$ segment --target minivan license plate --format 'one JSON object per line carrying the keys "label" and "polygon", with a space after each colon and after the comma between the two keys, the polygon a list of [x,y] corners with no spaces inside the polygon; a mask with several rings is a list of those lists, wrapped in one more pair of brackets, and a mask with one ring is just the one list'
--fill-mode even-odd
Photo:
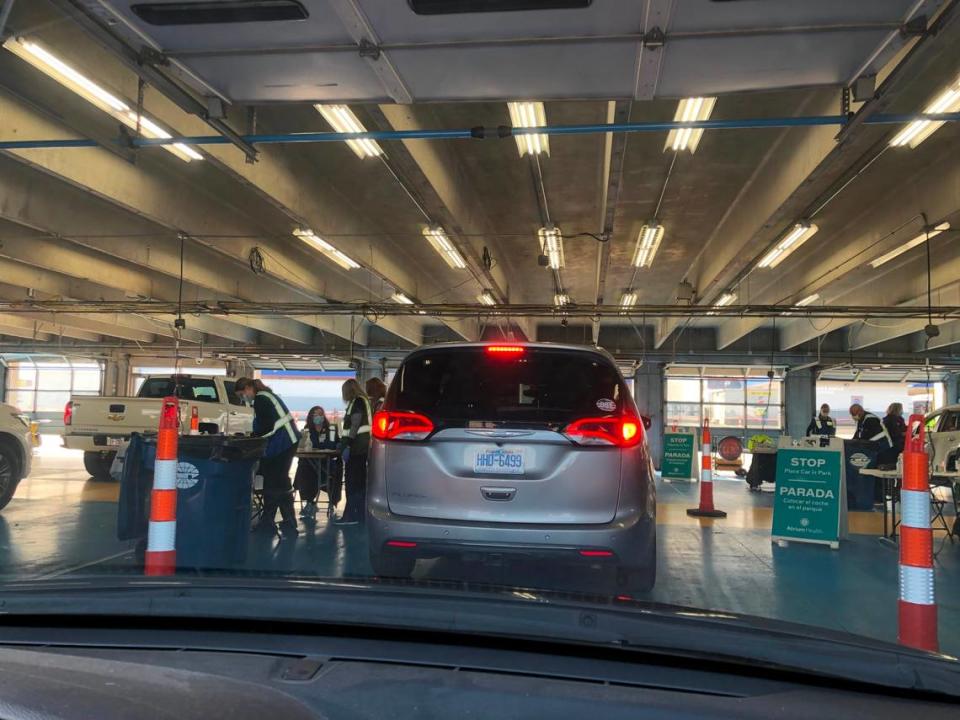
{"label": "minivan license plate", "polygon": [[524,453],[520,450],[507,450],[498,448],[478,451],[475,456],[474,469],[476,473],[503,474],[524,474]]}

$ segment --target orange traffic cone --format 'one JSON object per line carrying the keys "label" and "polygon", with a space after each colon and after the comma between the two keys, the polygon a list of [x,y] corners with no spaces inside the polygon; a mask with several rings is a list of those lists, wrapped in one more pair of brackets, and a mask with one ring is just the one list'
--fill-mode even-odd
{"label": "orange traffic cone", "polygon": [[711,436],[708,422],[705,418],[702,433],[702,453],[700,495],[700,503],[698,508],[687,509],[687,515],[697,517],[726,518],[727,513],[714,507],[712,473],[712,457]]}

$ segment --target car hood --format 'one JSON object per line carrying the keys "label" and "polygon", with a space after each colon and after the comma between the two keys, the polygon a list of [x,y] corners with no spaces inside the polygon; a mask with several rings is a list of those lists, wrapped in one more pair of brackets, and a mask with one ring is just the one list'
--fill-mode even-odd
{"label": "car hood", "polygon": [[75,578],[4,585],[0,593],[5,623],[16,624],[18,616],[81,616],[95,626],[98,617],[207,618],[247,625],[251,622],[311,624],[321,633],[326,626],[412,630],[456,635],[467,640],[495,637],[614,648],[627,652],[654,653],[800,673],[883,687],[960,696],[960,661],[949,655],[925,652],[838,631],[731,613],[627,600],[510,588],[416,581],[389,583],[369,578],[324,579],[260,577],[153,578]]}

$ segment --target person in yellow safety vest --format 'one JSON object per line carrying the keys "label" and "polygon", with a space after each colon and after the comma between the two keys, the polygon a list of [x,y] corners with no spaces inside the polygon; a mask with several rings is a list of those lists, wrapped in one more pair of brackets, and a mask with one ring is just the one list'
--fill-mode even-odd
{"label": "person in yellow safety vest", "polygon": [[806,435],[809,436],[832,437],[836,436],[836,427],[835,422],[830,415],[830,406],[824,402],[820,409],[819,415],[813,418],[807,428]]}
{"label": "person in yellow safety vest", "polygon": [[357,380],[349,379],[342,385],[342,397],[346,405],[343,421],[343,430],[341,436],[341,443],[344,466],[346,505],[342,517],[333,522],[339,525],[352,525],[364,522],[366,506],[367,472],[367,462],[373,413],[370,402]]}
{"label": "person in yellow safety vest", "polygon": [[298,534],[297,519],[294,507],[292,488],[289,472],[301,437],[295,422],[284,402],[258,379],[239,378],[234,389],[238,395],[252,405],[254,410],[253,436],[269,438],[258,470],[263,479],[263,513],[255,531],[268,531],[272,534],[276,532],[275,516],[279,508],[282,520],[279,528],[283,535],[294,537]]}
{"label": "person in yellow safety vest", "polygon": [[880,418],[874,414],[866,411],[860,404],[855,403],[850,407],[849,412],[851,416],[857,423],[853,439],[869,441],[876,443],[878,448],[881,453],[888,451],[894,446],[892,438]]}

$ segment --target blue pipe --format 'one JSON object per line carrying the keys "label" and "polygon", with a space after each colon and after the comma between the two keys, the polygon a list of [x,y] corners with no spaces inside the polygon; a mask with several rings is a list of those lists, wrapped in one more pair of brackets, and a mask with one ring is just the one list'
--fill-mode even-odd
{"label": "blue pipe", "polygon": [[[381,140],[498,138],[530,134],[563,135],[591,134],[615,132],[659,132],[689,128],[709,130],[775,128],[845,125],[849,119],[842,115],[820,116],[759,118],[681,122],[676,121],[570,125],[523,128],[502,127],[443,130],[373,131],[357,133],[316,132],[244,135],[242,139],[251,144],[276,144],[332,142],[360,139]],[[79,148],[99,147],[99,143],[85,139],[67,139],[63,140],[34,140],[0,141],[0,150]],[[960,121],[960,113],[919,114],[878,114],[865,119],[864,124],[872,125],[905,124],[919,120],[950,122]],[[232,140],[220,135],[186,136],[161,139],[140,138],[132,140],[132,145],[145,147],[170,145],[179,143],[198,146],[231,144]]]}

